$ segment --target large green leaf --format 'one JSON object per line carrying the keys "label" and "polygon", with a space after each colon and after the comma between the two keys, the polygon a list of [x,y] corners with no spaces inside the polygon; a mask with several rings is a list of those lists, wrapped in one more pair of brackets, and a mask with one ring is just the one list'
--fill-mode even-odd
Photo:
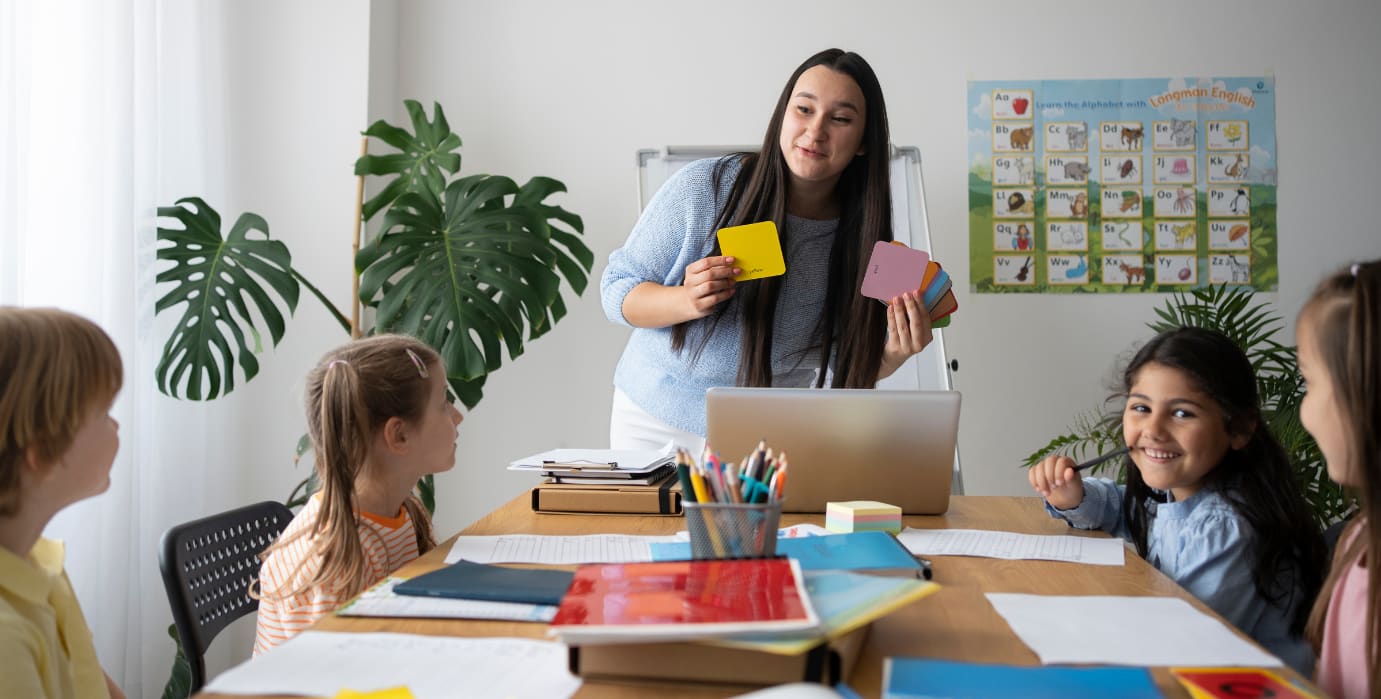
{"label": "large green leaf", "polygon": [[411,118],[414,134],[380,120],[376,122],[364,132],[365,136],[376,138],[397,149],[399,153],[379,155],[365,155],[356,160],[355,175],[397,176],[379,193],[363,204],[363,218],[369,220],[406,192],[427,189],[439,195],[445,186],[448,175],[459,171],[462,156],[453,152],[462,145],[460,137],[451,131],[440,104],[434,104],[434,120],[428,121],[422,105],[414,100],[406,100],[404,104]]}
{"label": "large green leaf", "polygon": [[243,213],[227,235],[222,239],[220,215],[200,198],[191,197],[178,200],[175,206],[158,208],[159,216],[178,220],[183,228],[158,228],[157,260],[174,263],[157,275],[157,282],[175,285],[156,302],[157,314],[184,304],[183,314],[164,347],[156,372],[159,389],[167,395],[207,401],[231,392],[235,385],[234,365],[238,363],[247,381],[259,373],[255,354],[263,350],[260,323],[267,328],[275,346],[285,333],[285,318],[278,305],[283,304],[290,315],[296,309],[300,287],[292,271],[290,251],[280,242],[269,239],[267,223],[257,214]]}
{"label": "large green leaf", "polygon": [[175,647],[175,655],[169,677],[161,695],[161,699],[185,699],[191,696],[191,670],[189,660],[185,654],[177,634],[175,625],[169,625],[168,634],[173,640]]}
{"label": "large green leaf", "polygon": [[376,331],[410,333],[436,348],[444,358],[453,391],[470,408],[480,399],[480,379],[501,367],[504,353],[514,359],[522,353],[524,342],[545,333],[564,310],[557,268],[580,293],[585,287],[594,256],[571,231],[559,228],[558,223],[580,232],[580,218],[543,202],[550,193],[563,190],[559,182],[538,178],[521,189],[507,177],[476,175],[457,179],[447,186],[441,198],[426,187],[400,195],[383,219],[381,235],[362,248],[355,262],[361,274],[360,301],[376,310]]}

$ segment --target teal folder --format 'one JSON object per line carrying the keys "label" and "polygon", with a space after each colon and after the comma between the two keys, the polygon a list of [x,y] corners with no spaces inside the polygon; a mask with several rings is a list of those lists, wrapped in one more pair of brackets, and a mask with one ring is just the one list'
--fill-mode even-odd
{"label": "teal folder", "polygon": [[[838,534],[777,539],[776,555],[798,560],[802,571],[836,570],[907,575],[919,578],[925,577],[926,567],[889,533],[881,531],[864,531]],[[651,544],[653,559],[657,561],[684,560],[691,558],[689,544],[681,542]]]}
{"label": "teal folder", "polygon": [[1021,697],[1025,699],[1065,699],[1118,697],[1122,699],[1153,699],[1162,697],[1147,669],[1122,667],[1072,667],[1048,666],[1030,667],[971,663],[930,659],[893,657],[884,660],[883,699],[927,699],[934,698],[961,699],[997,697]]}
{"label": "teal folder", "polygon": [[544,605],[559,605],[574,576],[574,572],[561,570],[515,568],[462,561],[402,582],[394,587],[394,592],[402,595],[425,596]]}

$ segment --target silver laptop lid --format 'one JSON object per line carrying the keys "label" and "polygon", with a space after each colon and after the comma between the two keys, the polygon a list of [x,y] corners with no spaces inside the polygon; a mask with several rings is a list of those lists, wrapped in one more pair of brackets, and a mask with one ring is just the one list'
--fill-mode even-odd
{"label": "silver laptop lid", "polygon": [[957,391],[770,388],[712,388],[707,391],[707,444],[725,460],[738,461],[763,440],[776,451],[787,453],[789,467],[783,511],[821,514],[829,501],[874,500],[900,506],[904,514],[941,514],[948,508],[961,399]]}

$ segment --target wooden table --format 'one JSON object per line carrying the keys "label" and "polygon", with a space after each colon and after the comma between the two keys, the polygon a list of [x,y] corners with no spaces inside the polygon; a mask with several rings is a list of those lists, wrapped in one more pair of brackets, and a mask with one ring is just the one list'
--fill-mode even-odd
{"label": "wooden table", "polygon": [[[883,659],[890,656],[911,656],[1018,665],[1040,665],[1037,656],[1020,641],[984,597],[987,592],[1181,597],[1219,619],[1212,611],[1130,550],[1121,568],[1040,561],[1016,561],[963,557],[931,557],[935,579],[941,590],[874,623],[849,684],[864,697],[880,697]],[[529,534],[560,535],[603,533],[666,535],[685,529],[685,518],[606,515],[541,515],[533,513],[526,492],[460,532],[466,535]],[[917,528],[989,529],[1037,534],[1107,535],[1074,530],[1047,515],[1036,497],[954,496],[948,512],[940,516],[905,516],[904,525]],[[367,632],[376,631],[461,636],[508,636],[545,638],[546,625],[511,622],[329,617],[312,627],[317,630]],[[618,683],[586,681],[577,698],[629,698],[649,696],[653,692],[661,699],[732,696],[752,688],[707,685]],[[441,567],[449,542],[401,569],[399,575],[409,577]],[[1165,668],[1153,668],[1156,684],[1167,697],[1189,697]],[[783,515],[781,526],[803,523],[823,524],[823,515]],[[1276,668],[1291,679],[1301,678],[1288,668]]]}

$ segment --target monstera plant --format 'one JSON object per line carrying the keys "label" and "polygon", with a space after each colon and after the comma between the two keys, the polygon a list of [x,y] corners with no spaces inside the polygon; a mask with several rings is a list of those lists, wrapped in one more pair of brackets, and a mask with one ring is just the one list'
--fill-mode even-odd
{"label": "monstera plant", "polygon": [[[522,353],[525,342],[546,333],[567,311],[561,295],[562,278],[577,295],[585,291],[594,255],[578,236],[584,232],[580,217],[546,200],[565,189],[562,182],[539,176],[520,186],[507,177],[480,174],[459,177],[461,138],[450,130],[439,104],[430,122],[419,102],[405,101],[414,133],[379,120],[364,133],[398,152],[363,156],[356,161],[356,175],[391,177],[379,193],[361,206],[365,221],[383,213],[379,234],[360,248],[354,262],[360,281],[359,302],[377,312],[370,331],[413,334],[438,350],[445,360],[451,389],[468,408],[480,402],[485,376]],[[303,286],[322,303],[347,333],[358,331],[335,305],[292,266],[292,256],[285,243],[270,238],[267,221],[253,213],[243,213],[224,235],[220,215],[202,199],[190,197],[158,210],[160,216],[181,223],[181,228],[159,227],[157,259],[173,264],[159,273],[156,281],[173,285],[157,302],[158,314],[181,308],[182,316],[166,343],[156,373],[159,389],[169,396],[208,401],[233,391],[237,364],[246,381],[258,373],[265,329],[275,345],[282,340]]]}
{"label": "monstera plant", "polygon": [[[1350,515],[1354,503],[1339,486],[1328,478],[1326,465],[1317,444],[1300,423],[1299,410],[1305,388],[1298,368],[1296,348],[1279,341],[1280,319],[1264,302],[1254,302],[1252,289],[1218,286],[1176,293],[1157,313],[1158,319],[1146,325],[1155,333],[1183,326],[1218,329],[1243,349],[1255,370],[1264,418],[1294,463],[1297,485],[1301,488],[1321,529]],[[1025,459],[1023,466],[1030,467],[1051,453],[1067,454],[1078,460],[1122,447],[1120,400],[1116,411],[1092,410],[1076,416],[1069,433],[1057,437]],[[1092,468],[1094,473],[1104,472],[1122,482],[1122,460],[1113,460]]]}
{"label": "monstera plant", "polygon": [[[479,174],[459,177],[461,137],[452,132],[438,104],[430,121],[419,102],[405,101],[413,132],[378,120],[363,133],[395,151],[362,156],[355,163],[355,175],[389,178],[376,196],[360,204],[360,217],[367,222],[382,214],[378,235],[360,247],[354,261],[359,283],[358,303],[374,310],[374,324],[364,331],[295,268],[288,246],[270,237],[268,223],[255,213],[242,213],[224,234],[220,214],[200,198],[187,197],[157,213],[181,227],[159,226],[157,260],[171,264],[158,272],[157,282],[172,287],[157,300],[156,313],[182,312],[164,347],[155,374],[160,391],[172,397],[210,401],[233,391],[238,371],[246,382],[258,374],[265,333],[276,346],[282,339],[303,287],[341,324],[344,337],[390,332],[414,335],[436,349],[444,359],[451,392],[468,408],[480,402],[486,376],[523,352],[525,343],[544,334],[566,314],[561,280],[578,295],[586,290],[594,253],[582,242],[583,220],[547,199],[566,190],[560,181],[538,176],[520,186],[507,177]],[[187,696],[187,670],[181,650],[163,697]],[[310,476],[288,496],[289,505],[301,504],[314,487]],[[434,510],[434,488],[430,475],[418,485],[425,506]],[[296,445],[299,457],[310,444],[304,436]]]}

